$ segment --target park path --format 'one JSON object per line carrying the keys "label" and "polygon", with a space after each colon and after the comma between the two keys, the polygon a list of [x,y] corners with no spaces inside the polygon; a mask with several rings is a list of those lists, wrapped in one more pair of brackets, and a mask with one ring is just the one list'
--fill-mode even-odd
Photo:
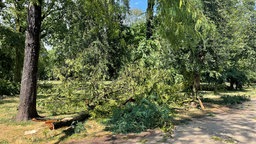
{"label": "park path", "polygon": [[167,143],[182,144],[219,144],[226,143],[249,144],[256,144],[256,99],[252,99],[252,100],[243,104],[237,106],[225,112],[219,113],[215,115],[197,119],[193,119],[192,121],[185,125],[177,126],[174,132],[174,139],[169,139]]}
{"label": "park path", "polygon": [[205,117],[199,118],[194,118],[186,124],[176,126],[172,137],[167,137],[161,132],[156,130],[152,131],[144,132],[140,134],[118,135],[109,136],[104,138],[96,138],[91,140],[87,140],[78,142],[73,141],[72,143],[104,144],[168,144],[223,144],[227,143],[234,144],[256,144],[256,99],[252,99],[251,101],[238,105],[233,108],[223,111],[219,111],[214,114]]}

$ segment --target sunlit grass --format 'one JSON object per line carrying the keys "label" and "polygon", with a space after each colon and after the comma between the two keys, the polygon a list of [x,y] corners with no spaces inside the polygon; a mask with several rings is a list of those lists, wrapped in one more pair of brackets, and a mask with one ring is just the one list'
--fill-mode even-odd
{"label": "sunlit grass", "polygon": [[[0,129],[5,132],[0,132],[0,144],[11,144],[15,143],[22,144],[33,144],[38,143],[42,144],[49,143],[56,143],[74,140],[80,140],[78,139],[88,138],[92,139],[96,136],[102,136],[110,133],[105,131],[104,132],[104,127],[101,123],[94,120],[89,120],[83,124],[87,130],[77,134],[69,133],[68,128],[63,128],[56,130],[51,130],[42,122],[35,122],[31,121],[25,122],[16,122],[15,117],[17,113],[17,109],[19,100],[18,96],[14,97],[7,97],[0,99]],[[39,106],[38,110],[40,115],[45,116],[48,118],[60,119],[68,117],[72,117],[74,115],[67,115],[51,116],[47,111],[41,110],[44,108]],[[36,130],[37,132],[33,134],[25,135],[25,132],[31,131]]]}

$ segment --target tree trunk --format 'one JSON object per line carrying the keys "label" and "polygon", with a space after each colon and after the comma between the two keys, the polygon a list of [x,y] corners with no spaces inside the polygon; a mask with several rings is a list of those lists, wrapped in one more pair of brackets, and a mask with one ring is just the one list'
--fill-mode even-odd
{"label": "tree trunk", "polygon": [[192,90],[194,98],[195,97],[197,97],[198,91],[200,88],[200,76],[199,72],[194,72],[193,79],[193,90]]}
{"label": "tree trunk", "polygon": [[230,88],[228,89],[233,90],[234,90],[234,85],[235,83],[231,78],[230,83]]}
{"label": "tree trunk", "polygon": [[154,10],[155,0],[148,0],[148,3],[146,17],[146,38],[147,40],[151,38],[153,34],[153,14]]}
{"label": "tree trunk", "polygon": [[34,3],[30,2],[28,9],[28,19],[27,17],[28,24],[28,28],[26,33],[25,50],[25,54],[22,77],[20,95],[20,102],[17,115],[16,118],[17,121],[26,121],[39,116],[36,109],[37,83],[38,60],[39,56],[40,44],[40,39],[41,17],[41,1],[39,0],[39,4],[34,2]]}
{"label": "tree trunk", "polygon": [[195,72],[194,74],[193,87],[193,94],[195,98],[196,99],[197,99],[199,103],[202,110],[206,109],[205,108],[199,96],[198,97],[198,92],[200,88],[200,73],[199,72]]}

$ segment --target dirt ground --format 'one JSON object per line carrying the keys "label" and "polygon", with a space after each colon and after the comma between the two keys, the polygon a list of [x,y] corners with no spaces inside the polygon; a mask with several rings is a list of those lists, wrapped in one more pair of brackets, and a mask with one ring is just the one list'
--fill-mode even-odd
{"label": "dirt ground", "polygon": [[232,108],[225,108],[213,110],[209,115],[204,117],[198,118],[193,118],[192,120],[180,125],[176,126],[174,132],[172,136],[167,136],[159,130],[153,130],[145,132],[139,134],[119,135],[111,135],[100,137],[94,137],[89,139],[85,139],[80,141],[71,141],[67,143],[72,144],[85,144],[124,144],[223,144],[227,143],[234,144],[256,144],[256,100],[255,98],[250,101]]}

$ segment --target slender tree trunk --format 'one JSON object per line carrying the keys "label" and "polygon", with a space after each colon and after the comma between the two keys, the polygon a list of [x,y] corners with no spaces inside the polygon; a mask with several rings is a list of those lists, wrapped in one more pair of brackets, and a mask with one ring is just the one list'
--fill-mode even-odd
{"label": "slender tree trunk", "polygon": [[152,37],[153,33],[153,14],[154,10],[155,0],[148,0],[148,3],[146,17],[146,39],[150,39]]}
{"label": "slender tree trunk", "polygon": [[198,72],[194,72],[192,76],[193,76],[193,77],[192,81],[193,79],[192,84],[192,95],[195,99],[197,97],[198,91],[200,88],[200,74]]}
{"label": "slender tree trunk", "polygon": [[202,110],[206,109],[205,108],[199,96],[198,97],[198,92],[200,88],[200,73],[199,72],[195,72],[194,74],[193,87],[193,94],[194,96],[198,101]]}
{"label": "slender tree trunk", "polygon": [[37,84],[37,80],[38,62],[40,46],[40,39],[41,17],[41,1],[39,0],[39,5],[31,2],[28,8],[28,19],[27,17],[28,24],[28,28],[26,33],[25,50],[25,54],[22,77],[20,95],[20,102],[17,115],[16,118],[17,121],[25,121],[39,116],[36,109]]}
{"label": "slender tree trunk", "polygon": [[235,83],[233,79],[231,77],[230,84],[230,90],[234,90],[234,85]]}

